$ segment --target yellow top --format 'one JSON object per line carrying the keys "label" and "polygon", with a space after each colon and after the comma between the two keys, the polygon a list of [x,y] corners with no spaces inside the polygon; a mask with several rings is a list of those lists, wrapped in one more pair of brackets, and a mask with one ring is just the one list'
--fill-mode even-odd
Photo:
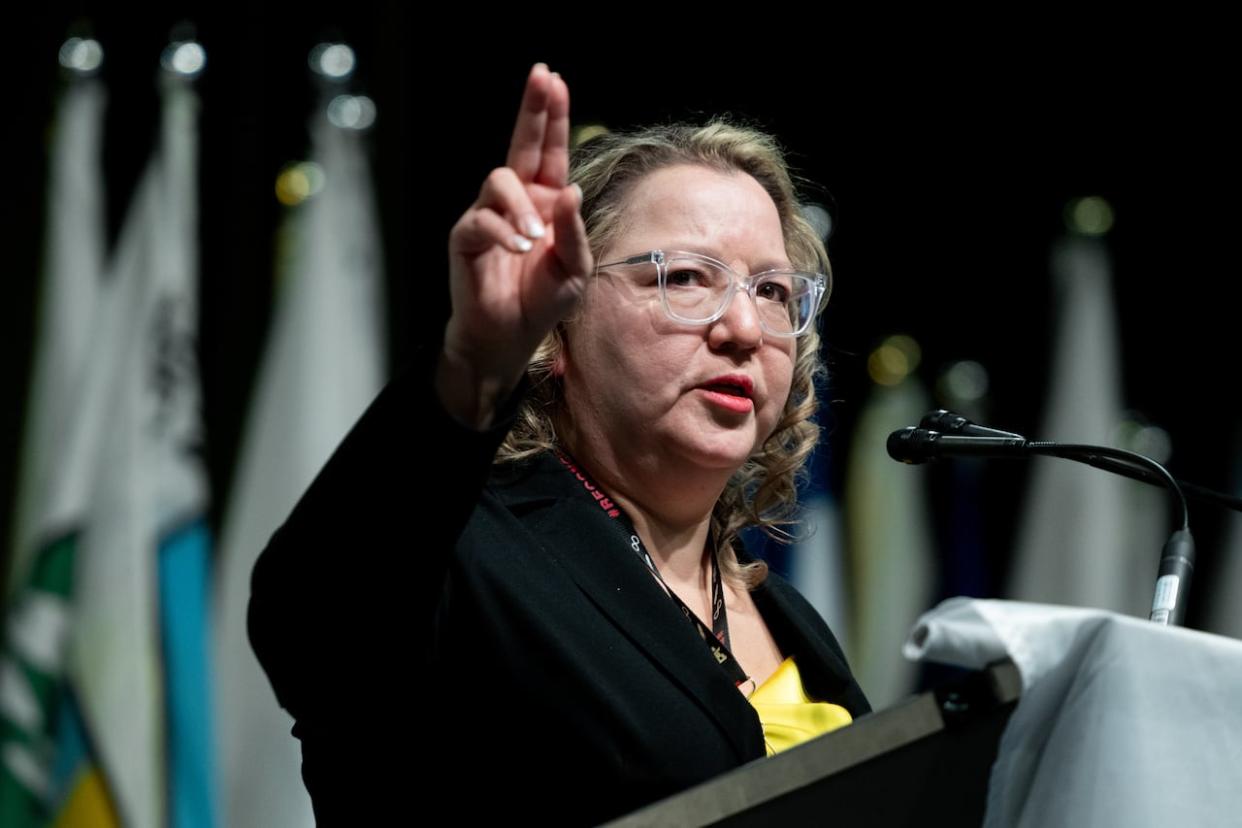
{"label": "yellow top", "polygon": [[851,723],[852,718],[849,712],[839,705],[811,700],[805,693],[798,669],[792,657],[787,657],[773,674],[748,697],[758,713],[763,730],[766,750],[769,756]]}

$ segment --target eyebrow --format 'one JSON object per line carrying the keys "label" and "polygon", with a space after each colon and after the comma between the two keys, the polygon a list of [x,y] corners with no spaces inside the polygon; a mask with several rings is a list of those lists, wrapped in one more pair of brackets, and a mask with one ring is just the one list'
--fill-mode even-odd
{"label": "eyebrow", "polygon": [[[726,261],[718,250],[712,247],[693,243],[673,242],[665,249],[670,250],[679,250],[696,253],[707,256],[721,262]],[[757,269],[751,272],[758,273],[774,270],[792,270],[796,269],[788,259],[779,259],[775,260],[763,260]]]}

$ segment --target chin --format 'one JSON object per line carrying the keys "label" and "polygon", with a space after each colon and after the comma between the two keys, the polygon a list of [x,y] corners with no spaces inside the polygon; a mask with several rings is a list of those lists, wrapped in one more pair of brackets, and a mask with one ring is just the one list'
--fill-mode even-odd
{"label": "chin", "polygon": [[741,435],[730,435],[725,439],[703,441],[681,446],[678,453],[679,457],[700,468],[734,472],[742,466],[753,453],[754,442],[749,438],[741,439]]}

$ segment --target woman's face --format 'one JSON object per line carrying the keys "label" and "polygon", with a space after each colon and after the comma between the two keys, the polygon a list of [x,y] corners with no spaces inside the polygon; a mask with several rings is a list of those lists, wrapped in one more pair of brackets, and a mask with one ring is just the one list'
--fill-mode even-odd
{"label": "woman's face", "polygon": [[[587,450],[604,445],[644,464],[676,462],[712,469],[737,469],[770,436],[783,411],[791,385],[796,348],[794,339],[764,335],[752,299],[742,290],[737,291],[723,316],[713,323],[689,326],[667,318],[655,287],[640,284],[640,268],[622,267],[601,270],[587,288],[580,313],[568,324],[563,368],[566,409],[579,444]],[[740,275],[789,266],[779,216],[772,198],[752,176],[736,172],[724,173],[699,165],[678,165],[658,170],[635,183],[623,212],[619,234],[597,260],[606,264],[655,249],[697,252],[722,261]],[[750,385],[746,395],[718,380]]]}

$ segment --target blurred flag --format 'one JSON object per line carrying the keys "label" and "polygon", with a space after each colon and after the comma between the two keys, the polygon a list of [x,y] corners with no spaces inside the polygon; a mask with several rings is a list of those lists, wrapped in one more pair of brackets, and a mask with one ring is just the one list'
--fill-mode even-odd
{"label": "blurred flag", "polygon": [[947,508],[944,550],[939,579],[941,585],[935,601],[957,596],[986,597],[990,594],[989,568],[984,539],[982,500],[983,496],[983,460],[976,458],[959,458],[951,462],[947,470]]}
{"label": "blurred flag", "polygon": [[44,264],[30,392],[28,397],[5,606],[5,636],[0,658],[0,825],[17,827],[47,824],[65,798],[66,787],[86,781],[81,790],[94,798],[95,812],[107,815],[108,805],[97,773],[74,780],[65,768],[85,751],[75,699],[65,686],[65,659],[71,625],[76,537],[87,508],[85,482],[95,457],[81,441],[70,439],[83,422],[79,413],[88,370],[97,362],[92,341],[105,258],[101,141],[105,94],[98,81],[78,77],[63,91],[52,135]]}
{"label": "blurred flag", "polygon": [[43,816],[28,824],[46,824],[51,813],[58,824],[211,826],[215,822],[205,637],[208,552],[203,521],[207,504],[206,478],[199,456],[202,439],[195,349],[197,320],[196,97],[184,81],[165,76],[158,151],[141,178],[105,282],[95,303],[85,367],[67,408],[52,476],[39,490],[35,536],[48,540],[31,570],[31,590],[15,602],[10,638],[22,641],[16,652],[37,653],[36,671],[6,670],[5,697],[26,698],[34,684],[53,704],[40,706],[38,722],[46,729],[37,746],[38,763],[17,763],[27,784],[36,783]]}
{"label": "blurred flag", "polygon": [[298,179],[291,191],[311,195],[291,212],[282,240],[282,265],[277,310],[255,388],[222,530],[217,652],[222,753],[226,770],[226,825],[272,828],[314,824],[310,802],[300,777],[300,745],[290,734],[292,720],[281,708],[250,647],[245,629],[251,570],[258,555],[345,434],[380,390],[386,374],[380,247],[370,173],[359,131],[331,125],[321,107],[311,125],[313,163],[287,171]]}
{"label": "blurred flag", "polygon": [[844,542],[837,500],[830,488],[830,446],[822,435],[809,463],[810,475],[809,485],[803,496],[803,523],[798,532],[798,539],[789,549],[786,569],[792,582],[827,622],[843,647],[850,645],[849,609],[846,592],[848,586],[844,560]]}
{"label": "blurred flag", "polygon": [[[1059,459],[1034,458],[1024,514],[1020,520],[1007,597],[1019,600],[1095,607],[1143,617],[1149,614],[1160,550],[1168,535],[1168,501],[1163,491],[1093,468]],[[1052,357],[1051,383],[1040,433],[1028,437],[1064,442],[1115,445],[1124,416],[1119,336],[1111,290],[1111,261],[1103,241],[1094,238],[1072,237],[1060,241],[1053,250],[1052,265],[1057,306],[1057,330]]]}
{"label": "blurred flag", "polygon": [[162,111],[158,151],[141,179],[115,254],[96,345],[99,363],[93,369],[84,416],[102,422],[75,572],[74,625],[70,654],[71,674],[87,727],[124,824],[212,825],[216,821],[206,638],[208,547],[204,519],[209,491],[201,458],[202,434],[196,348],[198,312],[197,233],[197,98],[186,80],[165,73],[162,78]]}
{"label": "blurred flag", "polygon": [[914,374],[917,346],[905,338],[893,337],[871,356],[872,375],[889,384],[876,385],[858,420],[846,478],[846,525],[853,579],[852,666],[860,684],[876,709],[888,706],[914,691],[918,667],[901,656],[901,646],[918,616],[927,609],[934,596],[936,556],[926,492],[927,468],[900,464],[889,457],[885,442],[892,431],[917,423],[928,408],[928,396]]}
{"label": "blurred flag", "polygon": [[209,607],[212,578],[211,539],[207,523],[208,489],[201,415],[201,386],[197,360],[199,272],[198,217],[198,99],[188,80],[165,74],[160,173],[162,206],[153,249],[158,295],[150,316],[144,428],[155,465],[150,478],[159,482],[153,505],[157,521],[159,621],[164,686],[167,816],[171,828],[210,828],[218,823],[218,797],[214,737]]}
{"label": "blurred flag", "polygon": [[799,491],[799,524],[789,530],[796,540],[789,544],[776,541],[753,527],[742,532],[744,544],[749,551],[762,557],[771,568],[789,580],[826,621],[844,649],[850,645],[848,633],[849,611],[846,592],[848,585],[843,563],[844,547],[841,523],[836,499],[830,489],[829,445],[822,436],[807,466],[810,475],[804,490]]}
{"label": "blurred flag", "polygon": [[[942,495],[935,499],[934,509],[942,510],[945,519],[939,522],[942,529],[940,585],[935,600],[958,596],[989,597],[993,588],[985,542],[984,521],[985,465],[988,461],[981,458],[963,457],[932,469],[932,487]],[[945,367],[936,381],[936,397],[940,404],[977,422],[987,422],[989,375],[984,365],[974,360],[957,360]]]}
{"label": "blurred flag", "polygon": [[91,334],[105,260],[104,197],[101,166],[101,135],[106,94],[97,79],[76,79],[66,88],[59,103],[50,150],[49,189],[43,277],[39,302],[31,382],[27,403],[8,588],[9,595],[24,584],[23,576],[46,528],[44,516],[48,492],[64,459],[63,445],[91,349]]}

